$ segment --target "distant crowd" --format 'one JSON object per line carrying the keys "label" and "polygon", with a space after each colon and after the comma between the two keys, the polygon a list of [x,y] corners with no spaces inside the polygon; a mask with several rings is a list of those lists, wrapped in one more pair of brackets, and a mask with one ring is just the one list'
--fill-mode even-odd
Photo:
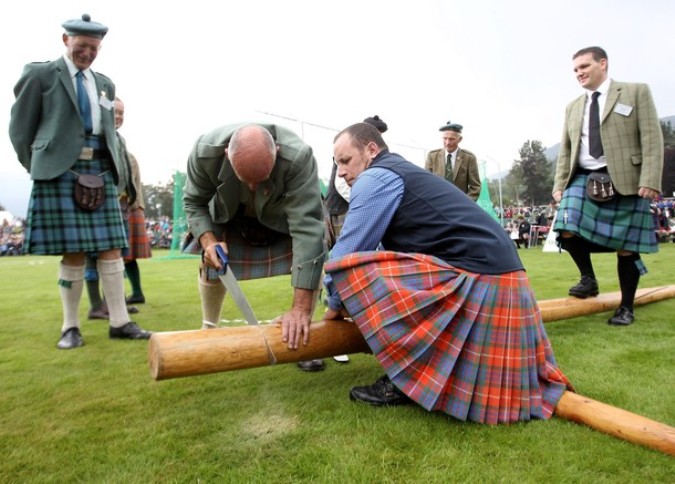
{"label": "distant crowd", "polygon": [[20,255],[22,251],[24,239],[25,227],[25,219],[15,218],[11,220],[5,218],[2,222],[2,229],[0,235],[0,256],[7,256]]}

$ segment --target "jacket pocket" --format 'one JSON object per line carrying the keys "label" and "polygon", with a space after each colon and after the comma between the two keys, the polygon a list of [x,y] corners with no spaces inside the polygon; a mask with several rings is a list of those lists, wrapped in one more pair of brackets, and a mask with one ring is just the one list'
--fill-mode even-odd
{"label": "jacket pocket", "polygon": [[633,165],[640,165],[642,164],[642,160],[641,156],[637,155],[632,155],[631,157],[631,161]]}

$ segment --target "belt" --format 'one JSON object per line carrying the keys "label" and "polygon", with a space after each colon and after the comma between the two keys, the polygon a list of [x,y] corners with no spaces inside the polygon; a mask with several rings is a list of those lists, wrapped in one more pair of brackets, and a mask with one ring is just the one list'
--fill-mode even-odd
{"label": "belt", "polygon": [[592,173],[608,173],[607,168],[606,166],[593,170],[587,169],[579,167],[576,168],[575,173],[577,175],[589,175]]}
{"label": "belt", "polygon": [[109,159],[110,157],[109,151],[106,149],[94,149],[86,146],[82,148],[80,153],[78,157],[78,160],[90,161],[96,159]]}

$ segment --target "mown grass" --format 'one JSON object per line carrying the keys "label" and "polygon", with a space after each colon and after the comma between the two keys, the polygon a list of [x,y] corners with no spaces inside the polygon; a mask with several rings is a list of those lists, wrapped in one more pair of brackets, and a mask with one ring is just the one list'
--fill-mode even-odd
{"label": "mown grass", "polygon": [[[562,419],[493,427],[459,422],[441,414],[430,414],[417,407],[372,408],[348,401],[349,387],[369,383],[383,373],[372,355],[358,354],[346,366],[327,359],[327,370],[313,375],[298,371],[292,364],[157,382],[149,378],[146,342],[109,341],[106,323],[86,321],[86,293],[81,306],[85,347],[72,351],[55,350],[62,316],[56,281],[58,258],[38,257],[0,258],[0,482],[364,482],[674,482],[675,458],[609,436]],[[558,362],[581,394],[675,426],[675,299],[637,308],[637,323],[625,329],[606,325],[607,313],[546,324]],[[147,302],[136,319],[143,327],[156,331],[196,329],[201,319],[194,259],[166,259],[166,253],[156,252],[153,259],[139,261]],[[519,251],[539,299],[563,297],[578,277],[568,256],[529,249]],[[290,305],[291,296],[287,277],[241,283],[260,319],[272,319]],[[641,288],[675,283],[675,244],[663,244],[659,254],[644,257],[651,272],[641,280]],[[614,255],[606,254],[594,257],[601,291],[618,291]],[[227,319],[240,317],[228,297],[223,314]]]}

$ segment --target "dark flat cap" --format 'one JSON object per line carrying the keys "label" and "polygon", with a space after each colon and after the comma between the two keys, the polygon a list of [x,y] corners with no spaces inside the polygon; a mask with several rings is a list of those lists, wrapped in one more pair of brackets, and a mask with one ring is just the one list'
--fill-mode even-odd
{"label": "dark flat cap", "polygon": [[439,131],[443,132],[444,131],[454,131],[458,133],[462,133],[463,126],[459,124],[448,121],[445,125],[439,128]]}
{"label": "dark flat cap", "polygon": [[82,35],[94,38],[101,39],[107,34],[109,28],[98,22],[91,21],[91,18],[89,14],[83,14],[81,19],[71,19],[61,24],[68,36],[73,36]]}
{"label": "dark flat cap", "polygon": [[380,133],[383,133],[387,131],[388,127],[386,123],[382,120],[380,119],[378,115],[374,115],[376,116],[365,118],[363,122],[369,124],[370,124],[376,128]]}

